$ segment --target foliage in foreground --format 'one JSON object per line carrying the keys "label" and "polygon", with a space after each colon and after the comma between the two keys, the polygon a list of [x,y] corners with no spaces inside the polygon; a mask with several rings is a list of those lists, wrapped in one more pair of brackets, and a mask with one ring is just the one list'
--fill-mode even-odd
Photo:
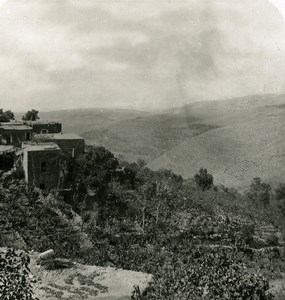
{"label": "foliage in foreground", "polygon": [[31,300],[35,299],[33,296],[33,291],[32,286],[30,282],[29,276],[30,272],[29,267],[29,258],[24,252],[16,253],[16,251],[12,249],[8,249],[4,254],[0,255],[0,296],[1,300],[19,300],[17,299],[26,300]]}
{"label": "foliage in foreground", "polygon": [[268,281],[259,270],[259,265],[267,260],[244,249],[233,246],[199,244],[194,235],[187,233],[172,235],[151,232],[140,236],[133,234],[120,235],[103,237],[96,236],[98,253],[93,252],[88,262],[93,263],[96,256],[97,264],[104,264],[106,260],[121,268],[149,273],[153,274],[153,281],[144,295],[145,299],[199,299],[206,296],[202,299],[261,299],[265,300],[272,299],[272,295],[268,292],[269,286]]}
{"label": "foliage in foreground", "polygon": [[273,299],[273,296],[268,292],[269,286],[267,279],[260,274],[257,274],[249,270],[243,262],[235,257],[235,253],[226,249],[217,249],[209,251],[209,249],[200,249],[199,248],[188,252],[187,255],[180,255],[173,257],[170,263],[154,274],[154,281],[145,292],[145,299],[211,299],[215,300],[222,299],[238,299],[251,300],[258,299],[263,300]]}
{"label": "foliage in foreground", "polygon": [[[272,298],[268,291],[268,281],[261,275],[257,275],[258,270],[271,272],[270,266],[280,262],[280,257],[251,260],[250,250],[254,247],[253,238],[256,223],[266,220],[270,223],[274,216],[271,212],[271,190],[259,180],[255,180],[248,194],[243,195],[233,190],[218,186],[213,186],[213,177],[205,171],[198,173],[195,180],[185,180],[169,170],[152,171],[143,164],[119,162],[112,153],[102,147],[90,147],[85,155],[75,162],[73,178],[74,194],[71,202],[72,208],[54,195],[39,196],[34,190],[28,190],[24,183],[18,180],[0,182],[0,200],[4,206],[0,214],[0,226],[8,230],[14,230],[20,233],[28,247],[40,251],[52,248],[61,256],[77,259],[84,263],[103,265],[110,263],[117,267],[154,274],[154,281],[145,294],[146,299],[183,299],[205,297],[202,299],[253,299],[268,300]],[[93,242],[94,247],[83,253],[78,242],[80,234],[68,220],[67,216],[73,214],[72,209],[81,215],[83,222],[81,228]],[[281,187],[276,193],[276,201],[282,205],[283,193]],[[223,246],[229,250],[224,251]],[[52,197],[52,202],[47,201]]]}

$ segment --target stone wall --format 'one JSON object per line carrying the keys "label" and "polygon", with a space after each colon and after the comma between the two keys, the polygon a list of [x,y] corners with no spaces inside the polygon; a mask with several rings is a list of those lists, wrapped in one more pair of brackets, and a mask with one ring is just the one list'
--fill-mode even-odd
{"label": "stone wall", "polygon": [[62,152],[65,156],[70,158],[71,157],[77,158],[80,155],[84,153],[85,145],[84,139],[65,139],[59,140],[61,139],[56,139],[54,140],[50,140],[52,141],[58,145],[62,151]]}
{"label": "stone wall", "polygon": [[32,130],[30,129],[23,130],[11,129],[4,129],[0,127],[0,134],[4,143],[5,144],[9,145],[13,145],[17,147],[20,147],[22,142],[31,140],[31,136]]}
{"label": "stone wall", "polygon": [[[29,184],[33,184],[39,188],[43,188],[47,190],[54,189],[58,187],[60,176],[59,156],[60,150],[34,151],[30,151],[24,150],[23,165],[26,180]],[[45,171],[42,170],[42,163],[46,164]]]}
{"label": "stone wall", "polygon": [[[49,123],[37,123],[31,124],[32,128],[33,135],[34,134],[51,133],[61,133],[62,131],[62,125],[61,123],[51,122]],[[43,130],[47,132],[42,132]]]}

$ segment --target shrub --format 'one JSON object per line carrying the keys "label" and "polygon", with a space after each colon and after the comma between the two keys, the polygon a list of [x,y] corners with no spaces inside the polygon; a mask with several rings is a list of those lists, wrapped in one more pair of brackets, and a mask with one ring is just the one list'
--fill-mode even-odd
{"label": "shrub", "polygon": [[279,244],[279,240],[277,236],[278,235],[273,234],[269,235],[266,239],[266,243],[269,245],[267,246],[278,246]]}
{"label": "shrub", "polygon": [[35,299],[33,296],[33,292],[29,277],[30,270],[28,266],[30,261],[28,256],[23,252],[18,253],[13,249],[8,249],[5,254],[0,256],[0,292],[1,300],[15,300],[19,299],[24,300],[31,300]]}
{"label": "shrub", "polygon": [[243,299],[245,300],[252,299],[266,300],[273,299],[273,296],[268,292],[269,288],[269,283],[262,275],[251,272],[244,264],[236,259],[234,252],[222,249],[208,250],[204,251],[197,248],[182,259],[179,256],[174,258],[154,275],[154,280],[145,293],[145,299],[209,299],[213,300],[224,299]]}
{"label": "shrub", "polygon": [[25,175],[24,170],[21,166],[21,168],[17,168],[14,170],[13,171],[11,174],[12,178],[17,179],[15,180],[20,180],[25,178]]}
{"label": "shrub", "polygon": [[194,179],[196,183],[196,184],[200,189],[204,191],[205,190],[210,189],[213,185],[213,177],[212,175],[208,173],[207,169],[203,168],[202,167],[196,175],[195,173]]}

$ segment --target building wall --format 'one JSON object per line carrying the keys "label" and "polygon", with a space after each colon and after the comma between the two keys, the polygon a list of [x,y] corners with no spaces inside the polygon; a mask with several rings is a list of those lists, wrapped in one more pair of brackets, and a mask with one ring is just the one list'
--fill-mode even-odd
{"label": "building wall", "polygon": [[61,149],[64,155],[71,158],[72,157],[76,158],[80,155],[84,153],[85,146],[85,142],[84,139],[69,139],[71,140],[65,139],[61,139],[63,140],[57,139],[53,139],[55,140],[50,140],[52,141],[58,145]]}
{"label": "building wall", "polygon": [[41,136],[36,136],[32,139],[36,142],[40,141],[41,142],[52,142],[58,145],[62,152],[67,158],[72,158],[70,157],[76,158],[80,155],[84,153],[85,147],[85,142],[83,138],[72,138],[68,139],[63,137],[61,140],[58,136],[58,138],[54,138],[53,136],[45,135],[39,135]]}
{"label": "building wall", "polygon": [[22,164],[25,176],[26,183],[27,182],[29,182],[28,177],[28,154],[26,150],[24,150],[23,153],[22,160]]}
{"label": "building wall", "polygon": [[[33,184],[40,188],[43,183],[46,190],[54,189],[58,187],[60,176],[59,156],[60,150],[34,151],[30,151],[24,150],[23,165],[26,180],[29,184]],[[46,172],[42,172],[42,164],[44,161],[46,164]]]}
{"label": "building wall", "polygon": [[12,130],[4,129],[0,128],[0,134],[5,141],[7,141],[7,145],[13,145],[17,147],[20,147],[22,142],[31,140],[32,129],[22,130]]}
{"label": "building wall", "polygon": [[32,130],[33,134],[41,134],[43,133],[42,130],[46,130],[48,134],[49,133],[61,133],[62,131],[62,124],[60,123],[37,123],[30,125],[32,126]]}

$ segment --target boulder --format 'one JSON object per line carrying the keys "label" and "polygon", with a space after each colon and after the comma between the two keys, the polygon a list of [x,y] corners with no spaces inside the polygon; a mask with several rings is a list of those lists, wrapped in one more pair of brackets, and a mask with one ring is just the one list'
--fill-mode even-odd
{"label": "boulder", "polygon": [[53,249],[50,249],[46,251],[39,254],[39,259],[42,260],[48,259],[52,257],[54,257],[55,254]]}

